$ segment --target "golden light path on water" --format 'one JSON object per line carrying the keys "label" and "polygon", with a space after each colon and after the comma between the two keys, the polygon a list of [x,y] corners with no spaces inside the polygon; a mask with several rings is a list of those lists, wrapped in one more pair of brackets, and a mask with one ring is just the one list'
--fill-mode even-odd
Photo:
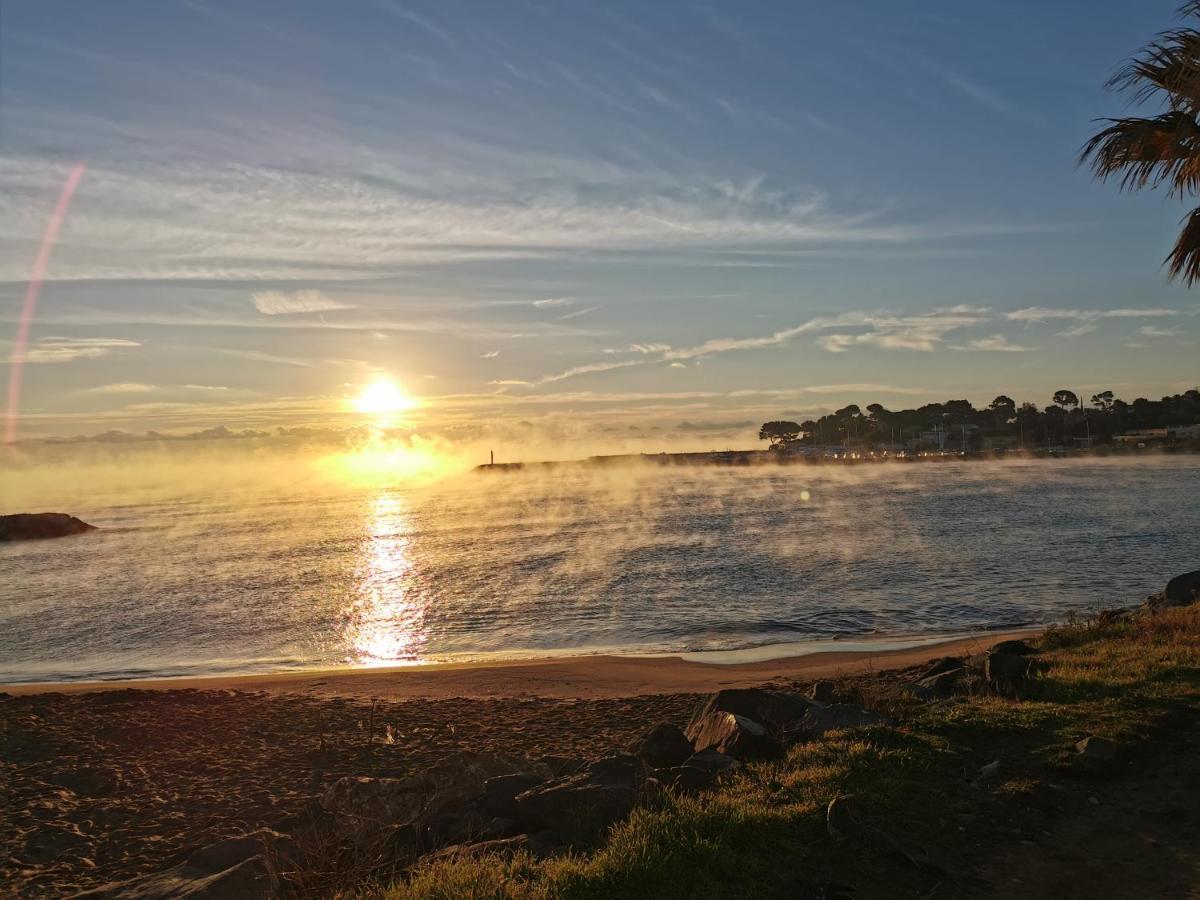
{"label": "golden light path on water", "polygon": [[372,501],[359,551],[359,562],[355,575],[355,595],[347,617],[345,636],[349,663],[366,667],[396,665],[418,662],[426,639],[425,621],[425,599],[416,584],[411,538],[412,522],[411,513],[403,497],[396,490],[383,490]]}

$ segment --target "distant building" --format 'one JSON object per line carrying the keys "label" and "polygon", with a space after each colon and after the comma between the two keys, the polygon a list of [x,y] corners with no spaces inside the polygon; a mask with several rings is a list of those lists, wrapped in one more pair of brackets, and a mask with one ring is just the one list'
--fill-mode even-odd
{"label": "distant building", "polygon": [[986,433],[981,436],[981,449],[986,450],[1005,450],[1018,449],[1020,446],[1020,439],[1018,435],[1006,433]]}
{"label": "distant building", "polygon": [[1119,444],[1141,444],[1165,441],[1168,437],[1169,428],[1165,427],[1134,430],[1120,434],[1114,435],[1114,441]]}
{"label": "distant building", "polygon": [[1176,439],[1188,440],[1191,439],[1200,439],[1200,424],[1195,424],[1191,425],[1175,426],[1168,427],[1167,431],[1169,436]]}

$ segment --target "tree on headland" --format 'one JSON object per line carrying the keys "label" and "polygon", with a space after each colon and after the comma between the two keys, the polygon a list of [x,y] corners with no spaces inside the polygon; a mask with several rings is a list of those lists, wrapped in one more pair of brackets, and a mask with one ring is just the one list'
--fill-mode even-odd
{"label": "tree on headland", "polygon": [[1078,397],[1071,390],[1060,389],[1054,393],[1052,402],[1066,411],[1070,408],[1075,408],[1080,406]]}
{"label": "tree on headland", "polygon": [[[1106,119],[1107,126],[1092,137],[1081,150],[1079,163],[1088,163],[1096,177],[1103,181],[1118,175],[1123,191],[1167,186],[1169,193],[1182,199],[1200,194],[1200,31],[1194,26],[1200,19],[1200,0],[1191,0],[1178,10],[1186,25],[1160,33],[1112,77],[1106,85],[1110,90],[1128,93],[1134,103],[1157,102],[1164,108],[1157,115]],[[1182,277],[1189,287],[1200,277],[1200,206],[1187,215],[1175,244],[1165,261],[1170,278]]]}
{"label": "tree on headland", "polygon": [[759,439],[769,441],[772,448],[783,446],[791,442],[798,440],[802,432],[801,426],[797,422],[787,421],[773,421],[762,424],[759,434]]}
{"label": "tree on headland", "polygon": [[858,448],[894,447],[897,439],[916,448],[980,449],[1005,443],[1028,448],[1075,442],[1109,444],[1116,434],[1139,429],[1200,425],[1200,388],[1155,400],[1140,398],[1128,403],[1114,396],[1112,391],[1103,391],[1091,396],[1092,409],[1084,414],[1078,395],[1066,389],[1054,392],[1054,404],[1042,409],[1028,400],[1019,404],[1007,395],[999,395],[984,409],[975,409],[969,401],[959,400],[925,404],[915,409],[890,410],[875,402],[864,407],[868,415],[853,404],[799,424],[785,420],[765,423],[759,433],[760,439],[770,441],[773,450],[835,445]]}

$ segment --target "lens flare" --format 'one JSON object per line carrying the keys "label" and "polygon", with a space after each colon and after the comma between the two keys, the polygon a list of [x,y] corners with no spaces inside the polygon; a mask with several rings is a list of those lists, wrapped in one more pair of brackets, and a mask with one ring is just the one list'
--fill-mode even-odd
{"label": "lens flare", "polygon": [[86,170],[84,163],[78,163],[70,170],[42,238],[25,295],[11,356],[4,438],[5,444],[13,444],[16,440],[23,366],[25,361],[25,351],[32,322],[41,288],[52,252],[72,198]]}

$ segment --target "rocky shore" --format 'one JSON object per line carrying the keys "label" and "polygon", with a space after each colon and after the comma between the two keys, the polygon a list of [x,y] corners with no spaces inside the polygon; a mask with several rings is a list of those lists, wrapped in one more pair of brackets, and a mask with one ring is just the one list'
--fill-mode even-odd
{"label": "rocky shore", "polygon": [[[64,896],[83,889],[92,897],[321,896],[365,878],[395,879],[431,861],[520,854],[524,858],[549,858],[594,847],[635,810],[669,796],[704,794],[752,767],[793,756],[793,749],[855,730],[878,736],[902,725],[891,712],[989,697],[1004,704],[1037,706],[1048,664],[1038,643],[1007,639],[979,652],[947,656],[896,672],[879,672],[835,680],[778,680],[753,688],[607,699],[459,699],[395,702],[227,691],[116,691],[74,694],[0,695],[1,880],[20,896]],[[1139,607],[1106,614],[1107,622],[1133,621],[1200,600],[1200,571],[1178,577]],[[1116,765],[1124,751],[1120,743],[1094,733],[1078,738],[1067,761],[1082,772],[1096,773]],[[830,835],[865,829],[847,798],[834,798],[827,813]],[[973,779],[984,784],[996,771],[984,764]]]}

